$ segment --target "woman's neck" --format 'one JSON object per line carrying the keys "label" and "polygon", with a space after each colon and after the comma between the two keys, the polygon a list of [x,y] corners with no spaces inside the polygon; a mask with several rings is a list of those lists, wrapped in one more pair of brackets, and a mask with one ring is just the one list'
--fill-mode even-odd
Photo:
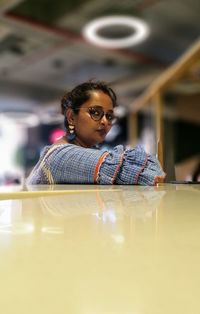
{"label": "woman's neck", "polygon": [[73,142],[75,145],[80,146],[86,148],[91,148],[86,145],[76,137],[74,141]]}

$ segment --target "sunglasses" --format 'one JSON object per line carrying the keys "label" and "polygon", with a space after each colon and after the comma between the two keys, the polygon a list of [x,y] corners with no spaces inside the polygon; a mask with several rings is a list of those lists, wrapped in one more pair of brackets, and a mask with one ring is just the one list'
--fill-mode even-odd
{"label": "sunglasses", "polygon": [[88,112],[91,118],[95,121],[100,121],[103,117],[104,116],[105,116],[107,120],[110,124],[114,124],[117,120],[116,116],[115,115],[112,111],[105,113],[102,108],[103,107],[97,106],[95,107],[91,107],[87,108],[88,110]]}

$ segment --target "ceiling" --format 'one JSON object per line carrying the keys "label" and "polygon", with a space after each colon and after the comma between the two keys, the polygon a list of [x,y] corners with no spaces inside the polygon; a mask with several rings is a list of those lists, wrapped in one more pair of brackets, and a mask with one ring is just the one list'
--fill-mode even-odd
{"label": "ceiling", "polygon": [[[35,108],[39,106],[56,102],[62,95],[63,91],[71,88],[75,85],[88,79],[96,79],[105,80],[112,84],[118,95],[120,104],[127,105],[150,84],[152,80],[177,59],[182,54],[198,39],[200,32],[200,24],[199,20],[200,0],[175,0],[171,1],[147,0],[56,0],[0,0],[0,110],[13,109]],[[108,49],[95,46],[85,40],[82,35],[82,30],[85,25],[94,18],[109,15],[121,15],[134,16],[146,21],[150,28],[150,33],[147,39],[141,43],[127,48],[119,49]]]}

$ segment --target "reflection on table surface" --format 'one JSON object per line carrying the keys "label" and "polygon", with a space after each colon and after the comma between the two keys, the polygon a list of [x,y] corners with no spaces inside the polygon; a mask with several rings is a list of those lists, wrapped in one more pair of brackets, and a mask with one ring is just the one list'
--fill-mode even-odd
{"label": "reflection on table surface", "polygon": [[198,185],[176,185],[165,184],[155,187],[121,186],[70,185],[19,187],[0,187],[0,291],[0,304],[1,312],[6,314],[17,313],[48,313],[127,314],[158,314],[177,314],[200,313],[199,295],[200,285],[200,189]]}

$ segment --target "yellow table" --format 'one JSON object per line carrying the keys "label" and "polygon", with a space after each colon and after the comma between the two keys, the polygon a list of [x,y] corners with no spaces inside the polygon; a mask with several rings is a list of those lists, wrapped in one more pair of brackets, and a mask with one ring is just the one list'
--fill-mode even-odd
{"label": "yellow table", "polygon": [[73,185],[45,186],[33,186],[29,192],[21,187],[0,187],[0,313],[5,314],[200,314],[200,185],[176,185],[164,184],[157,187]]}

